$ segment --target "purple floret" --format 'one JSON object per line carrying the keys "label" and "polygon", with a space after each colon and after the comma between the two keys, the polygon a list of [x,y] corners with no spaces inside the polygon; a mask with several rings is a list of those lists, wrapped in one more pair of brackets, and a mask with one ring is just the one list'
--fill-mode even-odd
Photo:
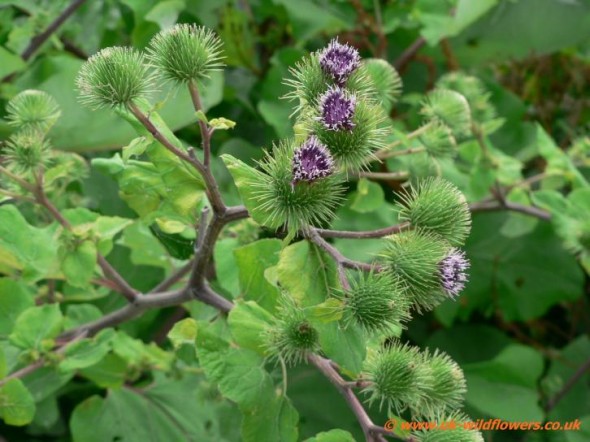
{"label": "purple floret", "polygon": [[339,87],[331,87],[321,98],[321,120],[325,127],[330,130],[350,130],[355,126],[352,120],[356,105],[356,97],[347,93]]}
{"label": "purple floret", "polygon": [[470,265],[464,252],[457,249],[452,249],[450,253],[439,263],[439,274],[442,287],[449,297],[455,299],[464,288],[467,280],[467,276],[466,271]]}
{"label": "purple floret", "polygon": [[360,64],[360,57],[358,51],[350,45],[339,43],[337,39],[333,39],[325,49],[320,53],[319,57],[320,65],[323,71],[334,79],[336,83],[342,86],[347,80],[350,75]]}
{"label": "purple floret", "polygon": [[331,154],[325,145],[320,142],[316,136],[312,135],[297,149],[295,150],[292,163],[292,171],[293,175],[292,186],[301,181],[312,182],[318,179],[326,177],[334,172],[334,163]]}

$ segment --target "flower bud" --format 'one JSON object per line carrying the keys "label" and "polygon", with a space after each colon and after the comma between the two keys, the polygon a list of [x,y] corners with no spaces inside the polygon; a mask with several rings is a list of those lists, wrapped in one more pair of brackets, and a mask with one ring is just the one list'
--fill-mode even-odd
{"label": "flower bud", "polygon": [[8,124],[22,130],[36,130],[46,133],[55,123],[61,114],[58,104],[53,97],[43,91],[35,90],[25,90],[14,97],[9,101],[6,108]]}
{"label": "flower bud", "polygon": [[296,149],[294,153],[292,162],[293,174],[292,184],[293,186],[299,182],[304,181],[310,183],[315,181],[321,178],[325,178],[334,172],[334,167],[333,160],[329,151],[315,136],[311,136],[302,146]]}
{"label": "flower bud", "polygon": [[438,236],[420,229],[400,232],[387,238],[387,246],[382,255],[386,264],[386,270],[395,282],[397,287],[409,296],[415,307],[418,311],[431,310],[447,298],[446,293],[442,290],[439,269],[439,263],[446,257],[450,247],[447,242]]}
{"label": "flower bud", "polygon": [[266,337],[268,353],[274,358],[280,358],[288,365],[295,365],[304,361],[309,354],[319,351],[319,338],[317,330],[312,326],[306,317],[303,310],[295,304],[296,303],[285,294],[279,307],[277,323],[267,331]]}
{"label": "flower bud", "polygon": [[343,200],[343,185],[341,177],[332,173],[332,164],[328,152],[315,137],[310,137],[303,145],[296,147],[293,140],[279,143],[260,163],[261,173],[247,182],[253,196],[258,202],[258,209],[266,214],[264,225],[275,227],[286,224],[292,232],[306,225],[322,225],[333,218],[336,209]]}
{"label": "flower bud", "polygon": [[403,198],[403,205],[400,203],[399,217],[400,221],[408,221],[414,226],[436,233],[448,241],[451,245],[458,246],[463,245],[471,229],[471,216],[468,205],[463,195],[456,186],[441,178],[428,178],[412,188],[408,195]]}
{"label": "flower bud", "polygon": [[427,153],[432,157],[439,158],[455,156],[457,149],[457,144],[451,130],[445,125],[438,122],[430,122],[425,130],[418,138],[420,142],[424,147]]}
{"label": "flower bud", "polygon": [[471,114],[469,104],[465,97],[457,92],[446,89],[436,89],[429,93],[424,102],[421,112],[428,120],[442,123],[450,128],[454,136],[460,138],[468,135],[471,131]]}
{"label": "flower bud", "polygon": [[434,428],[423,429],[412,434],[413,438],[417,442],[485,442],[480,432],[474,429],[470,425],[471,419],[461,412],[455,411],[451,413],[439,412],[429,418],[429,422],[434,422],[438,425]]}
{"label": "flower bud", "polygon": [[371,273],[367,275],[362,275],[357,279],[351,279],[351,289],[338,294],[344,301],[345,309],[350,315],[350,319],[369,332],[389,331],[394,327],[402,327],[403,322],[409,321],[410,317],[409,311],[411,303],[407,296],[398,289],[389,275],[385,274],[375,274]]}
{"label": "flower bud", "polygon": [[369,403],[379,402],[380,406],[387,405],[388,412],[394,411],[398,414],[407,408],[417,405],[424,399],[423,386],[428,379],[428,374],[422,362],[421,356],[417,348],[397,343],[379,352],[369,362],[364,378],[369,381],[369,386],[363,391],[370,394]]}
{"label": "flower bud", "polygon": [[351,130],[355,125],[352,120],[356,105],[356,97],[347,93],[346,91],[338,87],[330,87],[327,92],[321,96],[321,115],[320,120],[327,129],[335,131],[342,130]]}
{"label": "flower bud", "polygon": [[319,62],[322,69],[326,74],[333,78],[338,85],[343,86],[349,77],[360,65],[360,56],[357,50],[348,44],[340,44],[337,39],[333,39],[329,44],[319,55]]}
{"label": "flower bud", "polygon": [[431,353],[427,350],[422,353],[424,367],[429,373],[429,382],[425,383],[423,387],[425,394],[424,400],[419,405],[415,411],[418,414],[425,416],[430,415],[435,412],[446,408],[455,409],[461,407],[466,391],[466,383],[463,372],[457,363],[446,354],[437,350]]}
{"label": "flower bud", "polygon": [[466,257],[464,252],[455,248],[450,250],[448,254],[439,264],[439,273],[442,286],[445,292],[451,299],[455,299],[464,288],[467,280],[467,276],[466,271],[470,265]]}
{"label": "flower bud", "polygon": [[389,110],[401,95],[402,87],[402,81],[397,71],[393,66],[383,59],[372,58],[363,60],[362,65],[367,74],[368,78],[372,83],[377,92],[377,97],[384,107]]}
{"label": "flower bud", "polygon": [[347,127],[347,130],[334,130],[334,124],[330,128],[324,123],[324,118],[320,117],[311,119],[306,125],[309,133],[314,133],[329,149],[336,162],[343,170],[354,171],[361,169],[368,164],[373,153],[386,145],[389,129],[386,125],[386,116],[382,107],[370,101],[357,97],[355,103],[353,113],[351,104],[348,107],[348,111],[342,112],[339,127]]}
{"label": "flower bud", "polygon": [[122,47],[110,47],[102,50],[89,58],[81,67],[76,82],[82,102],[94,108],[125,106],[130,104],[134,101],[146,97],[152,90],[152,77],[147,66],[144,62],[144,55],[132,48]]}
{"label": "flower bud", "polygon": [[3,154],[9,169],[18,174],[26,175],[36,171],[46,166],[50,160],[50,146],[48,142],[41,133],[35,130],[24,130],[12,135],[7,142]]}
{"label": "flower bud", "polygon": [[221,51],[222,43],[218,36],[207,28],[189,24],[177,24],[171,28],[159,32],[151,41],[148,48],[148,57],[151,63],[161,74],[165,78],[172,81],[182,83],[201,80],[208,77],[212,71],[220,70],[223,66]]}

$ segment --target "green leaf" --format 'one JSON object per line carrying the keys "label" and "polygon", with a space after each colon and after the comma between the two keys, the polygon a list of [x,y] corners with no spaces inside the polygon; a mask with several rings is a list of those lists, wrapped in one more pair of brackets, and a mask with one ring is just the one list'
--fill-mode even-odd
{"label": "green leaf", "polygon": [[[556,383],[556,388],[547,396],[551,397],[554,396],[587,360],[590,353],[590,340],[585,334],[570,342],[555,358],[552,358],[550,366],[545,379]],[[590,404],[587,400],[590,395],[590,374],[587,370],[584,374],[568,392],[557,404],[553,410],[549,413],[548,420],[565,421],[574,419],[586,415],[590,415]]]}
{"label": "green leaf", "polygon": [[209,121],[209,124],[213,129],[218,130],[226,130],[235,128],[236,122],[230,120],[222,117],[223,118],[215,118]]}
{"label": "green leaf", "polygon": [[223,289],[228,291],[235,299],[240,293],[239,269],[233,251],[239,247],[239,240],[236,238],[224,238],[216,242],[214,252],[214,261],[216,266],[217,282]]}
{"label": "green leaf", "polygon": [[46,276],[55,275],[57,271],[57,245],[53,234],[55,226],[50,226],[42,229],[30,226],[14,205],[3,205],[0,209],[0,264],[6,265],[10,268],[22,271],[22,275],[25,281],[34,282]]}
{"label": "green leaf", "polygon": [[48,350],[48,345],[43,341],[50,340],[56,337],[62,329],[63,321],[63,317],[58,304],[50,304],[46,305],[32,307],[24,311],[16,320],[10,339],[13,344],[21,348],[41,351]]}
{"label": "green leaf", "polygon": [[174,348],[177,349],[183,345],[186,344],[193,346],[195,345],[195,341],[197,334],[197,324],[195,320],[191,318],[187,318],[182,320],[175,323],[173,327],[167,335],[171,342]]}
{"label": "green leaf", "polygon": [[64,324],[64,330],[68,330],[94,321],[99,319],[103,316],[103,312],[97,307],[91,304],[72,304],[67,306]]}
{"label": "green leaf", "polygon": [[367,213],[375,210],[382,206],[385,202],[383,190],[379,184],[372,182],[365,178],[361,178],[357,184],[357,189],[352,198],[352,202],[350,208],[355,211],[361,213]]}
{"label": "green leaf", "polygon": [[126,361],[122,358],[114,354],[108,354],[97,363],[87,368],[80,370],[79,374],[93,382],[101,388],[117,388],[122,386],[125,381],[128,367]]}
{"label": "green leaf", "polygon": [[132,140],[131,142],[122,149],[122,159],[124,163],[127,163],[131,156],[141,156],[146,150],[154,141],[152,137],[146,136],[142,136]]}
{"label": "green leaf", "polygon": [[[543,372],[543,358],[537,351],[523,345],[514,344],[507,347],[493,359],[489,361],[462,365],[467,381],[467,391],[466,402],[470,406],[489,416],[511,421],[521,420],[542,421],[544,414],[538,403],[537,381]],[[507,401],[507,397],[512,398]]]}
{"label": "green leaf", "polygon": [[[80,106],[77,92],[73,86],[83,61],[63,52],[56,55],[48,54],[36,61],[35,68],[29,70],[19,77],[16,84],[20,91],[29,88],[43,90],[56,98],[62,110],[62,116],[52,130],[52,142],[57,148],[72,151],[86,151],[109,150],[116,146],[124,146],[137,136],[136,132],[110,110],[96,110]],[[195,121],[193,104],[187,91],[175,93],[176,86],[170,83],[161,85],[154,97],[155,102],[165,102],[159,111],[163,118],[174,131]],[[214,72],[202,88],[202,100],[205,111],[221,102],[223,95],[224,76],[222,72]],[[141,2],[149,7],[150,2]]]}
{"label": "green leaf", "polygon": [[271,400],[261,401],[254,407],[244,412],[244,419],[242,423],[242,440],[246,442],[275,441],[294,442],[298,440],[298,425],[299,415],[289,399],[283,396],[276,396]]}
{"label": "green leaf", "polygon": [[354,438],[349,432],[339,429],[335,429],[328,431],[319,433],[315,436],[311,438],[305,440],[305,442],[355,442]]}
{"label": "green leaf", "polygon": [[0,46],[0,78],[4,78],[6,76],[23,69],[26,65],[22,58],[8,51],[4,47]]}
{"label": "green leaf", "polygon": [[268,311],[261,307],[255,302],[252,301],[238,302],[229,314],[228,321],[232,335],[238,345],[243,348],[253,350],[262,356],[266,353],[266,349],[264,335],[267,329],[272,325],[274,318]]}
{"label": "green leaf", "polygon": [[67,282],[73,286],[82,288],[88,286],[93,276],[97,258],[97,252],[95,242],[87,240],[75,246],[75,250],[66,250],[61,252],[64,254],[61,267]]}
{"label": "green leaf", "polygon": [[0,338],[6,338],[12,330],[16,320],[21,313],[34,305],[33,298],[24,285],[14,280],[7,278],[0,278]]}
{"label": "green leaf", "polygon": [[237,187],[244,204],[248,210],[251,217],[258,223],[270,228],[278,228],[280,225],[278,221],[270,225],[267,221],[268,216],[264,211],[260,209],[255,193],[250,184],[252,182],[260,181],[261,172],[260,172],[241,161],[228,154],[223,154],[221,158],[232,176]]}
{"label": "green leaf", "polygon": [[318,304],[323,302],[330,292],[331,288],[339,287],[335,264],[323,251],[306,241],[300,241],[285,248],[281,252],[277,270],[278,277],[281,285],[304,307]]}
{"label": "green leaf", "polygon": [[30,393],[23,384],[20,379],[12,379],[0,387],[0,416],[6,424],[16,426],[22,426],[26,425],[32,421],[35,413],[35,403]]}
{"label": "green leaf", "polygon": [[475,214],[473,228],[466,245],[467,255],[471,261],[470,280],[462,296],[464,307],[459,311],[460,315],[468,314],[479,307],[485,314],[490,308],[490,295],[494,294],[499,309],[506,321],[534,319],[542,315],[552,306],[563,301],[578,299],[582,294],[583,273],[572,256],[563,247],[549,223],[539,223],[531,233],[517,238],[508,238],[498,234],[498,228],[506,219],[506,214]]}
{"label": "green leaf", "polygon": [[110,390],[105,398],[93,396],[78,404],[71,417],[70,426],[74,442],[100,442],[118,440],[131,442],[152,441],[195,441],[220,440],[218,418],[215,414],[214,409],[205,403],[198,390],[200,379],[194,376],[180,380],[158,380],[154,386],[144,389],[137,388],[132,390],[125,388]]}
{"label": "green leaf", "polygon": [[262,367],[262,358],[253,351],[242,349],[229,348],[214,337],[207,336],[207,332],[200,330],[197,339],[197,352],[200,363],[209,379],[216,382],[220,391],[223,395],[246,409],[253,407],[259,402],[261,397],[267,397],[275,393],[270,375]]}
{"label": "green leaf", "polygon": [[364,336],[361,330],[356,326],[352,324],[345,327],[338,322],[333,322],[327,323],[317,322],[313,324],[319,332],[319,339],[322,350],[328,357],[340,365],[346,370],[353,374],[357,374],[361,372],[366,353],[366,344]]}
{"label": "green leaf", "polygon": [[114,334],[112,329],[106,329],[93,338],[89,339],[81,339],[70,344],[65,348],[64,358],[59,365],[59,369],[63,372],[73,371],[89,367],[96,364],[105,357],[110,350],[110,341]]}
{"label": "green leaf", "polygon": [[269,268],[275,266],[279,261],[279,255],[282,245],[280,240],[276,239],[263,239],[241,247],[234,250],[234,255],[237,266],[239,270],[239,279],[241,291],[245,300],[253,300],[268,311],[273,312],[276,308],[277,300],[280,293],[278,289],[267,281],[265,277],[265,271]]}

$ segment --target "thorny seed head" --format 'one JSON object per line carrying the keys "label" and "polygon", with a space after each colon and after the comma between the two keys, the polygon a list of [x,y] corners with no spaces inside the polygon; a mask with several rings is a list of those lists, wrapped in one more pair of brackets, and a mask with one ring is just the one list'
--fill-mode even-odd
{"label": "thorny seed head", "polygon": [[357,50],[348,44],[340,44],[337,39],[333,39],[325,49],[320,53],[319,57],[320,65],[324,72],[329,75],[340,85],[344,85],[351,73],[359,67],[360,63],[360,56]]}
{"label": "thorny seed head", "polygon": [[297,149],[295,150],[292,162],[292,171],[293,175],[292,186],[301,181],[312,182],[318,179],[326,177],[333,173],[334,169],[334,163],[331,154],[325,145],[320,142],[316,136],[312,135]]}
{"label": "thorny seed head", "polygon": [[466,271],[470,265],[464,252],[458,249],[452,249],[449,253],[439,264],[439,273],[442,286],[448,296],[454,300],[464,288],[467,280],[467,276]]}
{"label": "thorny seed head", "polygon": [[356,105],[356,97],[348,93],[339,87],[331,87],[321,96],[321,115],[320,120],[328,130],[351,130],[355,125],[352,120]]}

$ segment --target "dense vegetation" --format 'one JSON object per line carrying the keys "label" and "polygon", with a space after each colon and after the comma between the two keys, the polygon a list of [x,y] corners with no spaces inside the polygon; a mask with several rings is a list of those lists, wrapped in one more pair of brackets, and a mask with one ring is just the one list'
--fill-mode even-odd
{"label": "dense vegetation", "polygon": [[[484,440],[578,442],[590,437],[590,357],[588,289],[590,266],[590,201],[587,91],[590,7],[583,2],[551,0],[422,0],[389,2],[364,0],[64,1],[0,1],[0,397],[0,434],[7,440],[318,441],[383,440],[392,436],[382,427],[389,418],[407,421],[501,419],[511,421],[581,421],[581,431],[482,431]],[[481,440],[478,431],[417,431],[412,435],[396,428],[394,436],[407,440]]]}

